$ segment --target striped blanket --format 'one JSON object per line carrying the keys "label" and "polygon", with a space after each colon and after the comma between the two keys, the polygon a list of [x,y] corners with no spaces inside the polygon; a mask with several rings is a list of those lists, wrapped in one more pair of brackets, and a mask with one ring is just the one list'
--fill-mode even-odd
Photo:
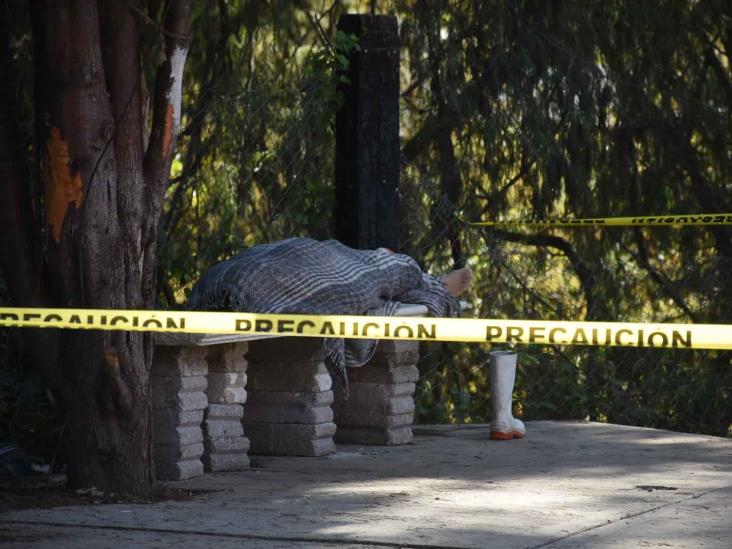
{"label": "striped blanket", "polygon": [[[448,293],[443,283],[433,276],[423,272],[413,258],[383,250],[355,250],[335,241],[317,241],[301,238],[291,238],[286,240],[255,246],[209,269],[194,286],[189,303],[189,308],[201,310],[227,310],[260,313],[347,314],[392,316],[401,303],[413,303],[425,305],[433,316],[456,316],[460,310],[458,301]],[[325,363],[334,381],[347,389],[346,367],[361,366],[370,360],[375,352],[377,340],[325,339]]]}

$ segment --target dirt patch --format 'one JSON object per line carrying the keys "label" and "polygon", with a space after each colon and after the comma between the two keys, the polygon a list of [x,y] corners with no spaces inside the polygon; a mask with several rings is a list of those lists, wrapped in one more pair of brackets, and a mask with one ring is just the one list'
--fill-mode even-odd
{"label": "dirt patch", "polygon": [[0,482],[0,513],[17,510],[38,508],[43,509],[66,506],[91,505],[125,503],[148,504],[164,501],[186,501],[205,496],[213,490],[197,490],[174,488],[158,485],[152,495],[146,498],[134,497],[111,493],[103,493],[96,490],[76,490],[68,488],[65,481],[50,481],[44,478],[22,478]]}

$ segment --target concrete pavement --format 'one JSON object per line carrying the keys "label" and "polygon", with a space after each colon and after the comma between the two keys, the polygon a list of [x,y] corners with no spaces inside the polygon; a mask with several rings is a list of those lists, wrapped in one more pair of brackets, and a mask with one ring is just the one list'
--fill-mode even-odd
{"label": "concrete pavement", "polygon": [[0,545],[12,547],[214,547],[299,548],[330,547],[507,547],[730,547],[732,535],[732,439],[596,423],[540,421],[527,423],[528,437],[520,441],[488,441],[488,426],[418,426],[413,444],[391,447],[340,445],[337,454],[319,458],[252,456],[250,471],[214,474],[169,485],[207,492],[189,501],[61,507],[52,509],[30,509],[0,514]]}

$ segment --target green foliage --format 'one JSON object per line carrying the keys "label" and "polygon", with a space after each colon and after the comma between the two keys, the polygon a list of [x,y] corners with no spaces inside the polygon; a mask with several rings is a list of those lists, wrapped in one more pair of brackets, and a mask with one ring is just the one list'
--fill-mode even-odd
{"label": "green foliage", "polygon": [[[346,68],[348,51],[357,47],[355,38],[337,31],[329,42],[319,21],[307,12],[285,3],[275,3],[264,8],[262,3],[234,2],[196,13],[193,27],[196,31],[186,73],[184,130],[167,198],[161,252],[163,293],[168,305],[180,304],[201,271],[253,244],[298,235],[325,238],[330,235],[330,213],[334,204],[331,177],[333,161],[333,116],[342,98],[336,90],[334,70]],[[212,36],[218,36],[218,43],[212,44]]]}
{"label": "green foliage", "polygon": [[[466,228],[453,217],[458,208],[470,219],[540,219],[562,216],[588,217],[730,211],[731,135],[730,11],[723,1],[639,3],[616,0],[601,3],[520,1],[504,2],[430,2],[402,0],[378,4],[380,9],[400,17],[402,45],[402,106],[403,164],[401,185],[403,249],[435,273],[466,261],[474,270],[473,315],[484,317],[729,323],[732,303],[732,238],[729,230],[683,229],[499,231]],[[335,86],[356,43],[353,37],[334,32],[335,22],[344,8],[337,2],[325,13],[318,2],[236,2],[196,3],[193,42],[186,73],[184,129],[168,193],[160,246],[162,301],[169,306],[182,305],[186,293],[203,270],[249,245],[291,236],[329,237],[333,197],[333,114],[342,99]],[[732,418],[730,353],[613,349],[519,347],[518,410],[525,418],[586,418],[727,435]],[[488,417],[487,347],[448,344],[424,350],[417,413],[421,421],[485,421]]]}
{"label": "green foliage", "polygon": [[[732,244],[730,230],[593,230],[514,232],[470,229],[446,220],[450,210],[461,209],[472,219],[539,219],[562,216],[591,217],[730,210],[729,193],[731,100],[729,10],[720,3],[678,2],[628,7],[627,1],[601,4],[522,2],[457,3],[397,2],[397,9],[410,14],[402,24],[402,38],[407,56],[409,85],[404,105],[409,204],[417,182],[425,189],[429,234],[421,221],[405,228],[411,252],[434,270],[448,269],[456,253],[471,264],[476,275],[474,303],[481,317],[730,323]],[[732,421],[730,353],[696,353],[574,348],[529,349],[522,353],[517,392],[524,417],[579,417],[726,434]],[[454,349],[440,352],[439,390],[432,381],[428,403],[453,402],[462,372],[476,383],[478,396],[467,416],[458,404],[446,419],[457,421],[486,413],[488,388],[484,376],[469,372],[486,363],[485,351],[471,346],[466,354]],[[458,173],[462,188],[457,201],[444,200],[451,192],[444,165]],[[417,410],[424,421],[438,419],[427,406]],[[439,140],[439,133],[449,133],[451,141]],[[447,241],[450,229],[460,236]]]}

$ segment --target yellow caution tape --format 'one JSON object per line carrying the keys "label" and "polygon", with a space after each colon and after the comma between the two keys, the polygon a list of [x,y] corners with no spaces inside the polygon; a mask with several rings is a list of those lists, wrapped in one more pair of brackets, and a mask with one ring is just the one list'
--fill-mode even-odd
{"label": "yellow caution tape", "polygon": [[350,338],[464,342],[641,347],[690,349],[732,349],[732,325],[605,322],[511,320],[489,319],[425,318],[326,315],[262,314],[231,312],[154,311],[132,310],[10,308],[0,308],[0,326],[15,327],[60,328],[192,333]]}
{"label": "yellow caution tape", "polygon": [[544,226],[561,227],[602,226],[624,227],[645,226],[698,226],[721,225],[732,225],[732,213],[716,214],[673,215],[663,216],[644,216],[574,219],[519,221],[494,221],[466,222],[470,225],[477,226],[497,227],[514,226],[529,226],[540,227]]}

